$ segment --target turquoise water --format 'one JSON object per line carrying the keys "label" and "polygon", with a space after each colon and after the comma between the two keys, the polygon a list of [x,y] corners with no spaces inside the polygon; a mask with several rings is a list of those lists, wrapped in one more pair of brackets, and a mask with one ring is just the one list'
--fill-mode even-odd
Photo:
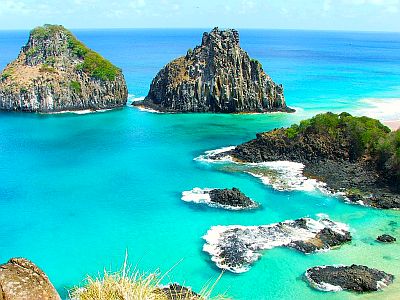
{"label": "turquoise water", "polygon": [[[284,84],[289,105],[302,108],[295,114],[247,115],[173,114],[152,114],[129,107],[109,112],[84,115],[36,115],[0,112],[0,262],[15,256],[23,256],[32,260],[45,270],[58,290],[65,296],[66,288],[80,283],[86,274],[97,275],[104,267],[118,270],[128,249],[130,262],[143,270],[165,272],[179,262],[169,275],[170,280],[185,283],[198,290],[210,279],[217,277],[220,273],[202,250],[203,242],[201,238],[211,226],[235,224],[250,225],[266,224],[324,213],[333,219],[350,225],[354,239],[351,243],[326,253],[304,255],[293,250],[280,248],[268,250],[248,273],[237,275],[225,272],[215,291],[226,292],[235,299],[334,299],[395,298],[400,288],[398,281],[386,290],[369,296],[346,293],[322,293],[310,289],[301,277],[308,267],[322,264],[361,263],[400,276],[400,244],[382,245],[374,241],[376,236],[385,232],[399,237],[400,215],[399,211],[383,211],[347,204],[317,192],[280,192],[262,184],[259,180],[249,175],[222,170],[218,167],[192,160],[207,150],[237,144],[254,137],[257,132],[288,125],[317,111],[336,110],[357,110],[360,105],[359,100],[367,97],[386,98],[400,97],[400,34],[290,31],[257,31],[243,30],[241,44],[253,56],[259,59],[273,79]],[[202,30],[150,30],[80,31],[75,34],[87,44],[124,69],[131,97],[144,97],[152,78],[159,68],[200,41]],[[231,212],[185,203],[180,200],[181,192],[196,187],[233,187],[237,187],[262,204],[262,209],[250,212]],[[27,32],[0,32],[0,68],[14,58],[27,38]]]}

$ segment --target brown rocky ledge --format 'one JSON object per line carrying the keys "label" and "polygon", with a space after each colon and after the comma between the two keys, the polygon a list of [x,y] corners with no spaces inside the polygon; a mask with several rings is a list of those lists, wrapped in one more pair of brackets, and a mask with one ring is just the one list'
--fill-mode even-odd
{"label": "brown rocky ledge", "polygon": [[59,295],[49,280],[45,273],[29,260],[22,258],[12,258],[5,264],[0,265],[0,300],[61,300]]}

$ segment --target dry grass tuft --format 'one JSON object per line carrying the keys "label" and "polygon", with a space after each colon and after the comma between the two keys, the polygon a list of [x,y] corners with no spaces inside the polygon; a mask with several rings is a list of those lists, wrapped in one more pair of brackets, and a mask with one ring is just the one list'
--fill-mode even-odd
{"label": "dry grass tuft", "polygon": [[162,286],[161,282],[168,273],[162,275],[158,272],[148,274],[137,271],[131,271],[127,265],[125,260],[124,265],[121,271],[113,273],[105,271],[103,275],[96,278],[88,276],[83,287],[76,287],[69,291],[69,297],[73,300],[227,300],[228,298],[222,295],[214,297],[211,297],[212,292],[222,275],[222,274],[214,281],[209,281],[198,295],[187,288],[174,284],[168,289]]}

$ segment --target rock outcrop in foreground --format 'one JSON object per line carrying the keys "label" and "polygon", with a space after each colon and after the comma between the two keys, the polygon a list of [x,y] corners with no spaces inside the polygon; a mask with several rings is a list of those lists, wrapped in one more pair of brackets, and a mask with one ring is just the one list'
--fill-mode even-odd
{"label": "rock outcrop in foreground", "polygon": [[285,129],[277,129],[267,132],[257,134],[255,139],[223,152],[219,152],[209,159],[218,160],[228,155],[238,162],[247,163],[258,163],[274,161],[291,161],[304,164],[303,174],[308,177],[317,179],[327,184],[327,188],[333,192],[342,192],[350,202],[386,209],[400,209],[400,131],[392,132],[378,121],[367,117],[354,117],[347,113],[339,114],[327,113],[321,114]]}
{"label": "rock outcrop in foreground", "polygon": [[248,271],[252,263],[258,260],[261,255],[260,251],[278,247],[286,247],[293,248],[307,254],[321,251],[325,251],[351,241],[351,236],[347,226],[343,223],[335,222],[325,218],[317,221],[309,218],[303,218],[292,221],[291,220],[269,225],[257,226],[242,226],[238,225],[226,226],[213,226],[203,238],[206,242],[202,249],[211,255],[211,259],[215,262],[218,267],[236,273],[240,273]]}
{"label": "rock outcrop in foreground", "polygon": [[109,109],[123,106],[127,100],[127,86],[121,70],[97,53],[88,48],[83,44],[69,31],[62,26],[54,25],[46,25],[32,30],[27,44],[23,47],[17,59],[9,64],[0,75],[0,110],[35,112],[48,112]]}
{"label": "rock outcrop in foreground", "polygon": [[335,291],[346,290],[358,292],[370,292],[379,290],[385,287],[389,284],[393,282],[394,276],[378,270],[359,265],[352,265],[350,266],[321,266],[308,269],[305,275],[307,280],[311,286],[317,289],[325,291]]}
{"label": "rock outcrop in foreground", "polygon": [[212,207],[223,208],[229,210],[241,210],[252,209],[256,208],[260,205],[248,197],[237,188],[227,189],[213,189],[207,188],[205,189],[195,188],[190,191],[183,191],[181,200],[188,202],[199,203],[205,204]]}
{"label": "rock outcrop in foreground", "polygon": [[12,258],[5,264],[0,265],[0,300],[31,300],[35,299],[39,300],[61,300],[59,295],[43,271],[30,261],[23,258]]}
{"label": "rock outcrop in foreground", "polygon": [[239,46],[239,33],[234,29],[222,31],[215,27],[209,34],[204,32],[201,45],[187,52],[186,56],[175,59],[163,68],[152,81],[148,95],[143,101],[132,103],[137,106],[142,106],[160,111],[171,112],[207,112],[228,113],[251,112],[266,112],[279,111],[290,112],[294,110],[287,107],[285,102],[282,85],[277,84],[264,72],[260,63],[250,58],[246,52]]}
{"label": "rock outcrop in foreground", "polygon": [[157,289],[157,293],[163,294],[166,298],[166,300],[182,300],[186,299],[195,300],[203,300],[204,298],[195,292],[190,288],[188,288],[176,283],[174,283],[167,286]]}

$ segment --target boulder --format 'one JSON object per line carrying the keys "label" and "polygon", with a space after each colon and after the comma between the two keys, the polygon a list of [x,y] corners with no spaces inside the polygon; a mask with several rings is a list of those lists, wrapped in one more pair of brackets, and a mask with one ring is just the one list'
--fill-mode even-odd
{"label": "boulder", "polygon": [[12,258],[5,264],[0,265],[0,300],[62,300],[45,273],[32,262],[23,258]]}

